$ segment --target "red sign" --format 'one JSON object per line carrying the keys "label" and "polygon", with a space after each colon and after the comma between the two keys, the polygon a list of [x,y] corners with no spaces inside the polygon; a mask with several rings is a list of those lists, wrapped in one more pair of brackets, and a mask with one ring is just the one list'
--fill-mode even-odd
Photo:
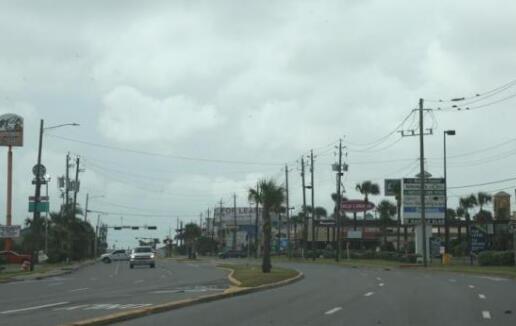
{"label": "red sign", "polygon": [[373,203],[369,202],[366,203],[364,200],[349,200],[347,201],[343,201],[341,204],[342,210],[346,212],[362,212],[370,210],[375,208],[375,206]]}

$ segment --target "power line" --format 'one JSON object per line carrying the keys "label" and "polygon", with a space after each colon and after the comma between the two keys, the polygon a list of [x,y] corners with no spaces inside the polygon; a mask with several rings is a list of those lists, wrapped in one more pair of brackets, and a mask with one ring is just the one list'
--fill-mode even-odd
{"label": "power line", "polygon": [[516,180],[516,177],[512,177],[514,178],[508,178],[494,181],[482,183],[466,185],[458,186],[448,187],[448,189],[460,189],[467,188],[476,187],[494,184],[502,183]]}
{"label": "power line", "polygon": [[[495,95],[512,87],[516,85],[516,80],[511,80],[511,81],[495,88],[482,93],[477,93],[474,95],[464,97],[454,98],[446,100],[440,99],[426,99],[425,97],[425,101],[430,102],[446,103],[453,102],[468,101],[470,100],[480,101],[479,98],[483,98],[484,99]],[[473,103],[473,101],[472,102],[469,103]]]}

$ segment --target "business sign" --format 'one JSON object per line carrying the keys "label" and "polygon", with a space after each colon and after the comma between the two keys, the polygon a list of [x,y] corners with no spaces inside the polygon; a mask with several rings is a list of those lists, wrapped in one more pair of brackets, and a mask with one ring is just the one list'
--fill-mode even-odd
{"label": "business sign", "polygon": [[347,233],[347,238],[350,239],[361,239],[362,237],[362,231],[360,230],[348,230]]}
{"label": "business sign", "polygon": [[477,253],[482,251],[486,249],[487,245],[488,235],[487,237],[487,232],[482,228],[475,225],[471,225],[470,228],[471,250],[473,252]]}
{"label": "business sign", "polygon": [[401,191],[401,179],[385,179],[384,182],[384,188],[385,196],[396,196],[397,194],[395,190],[397,187],[398,191]]}
{"label": "business sign", "polygon": [[[445,214],[445,183],[443,178],[425,178],[425,218],[430,221],[433,220],[443,221]],[[422,211],[421,206],[421,179],[417,178],[405,178],[402,182],[402,191],[403,217],[404,221],[409,221],[420,220]]]}
{"label": "business sign", "polygon": [[375,208],[375,206],[373,203],[364,201],[365,200],[349,200],[345,201],[342,201],[341,206],[342,210],[346,212],[362,212],[370,210]]}
{"label": "business sign", "polygon": [[4,114],[0,116],[0,146],[23,146],[23,118],[15,114]]}
{"label": "business sign", "polygon": [[20,237],[21,227],[22,226],[16,225],[0,225],[0,238],[16,238]]}
{"label": "business sign", "polygon": [[46,202],[39,202],[37,206],[36,203],[37,202],[29,202],[29,212],[35,212],[33,211],[40,212],[48,212],[49,210],[49,203],[48,201]]}
{"label": "business sign", "polygon": [[323,227],[330,226],[335,226],[336,224],[336,220],[334,219],[319,219],[321,220],[316,220],[316,222],[319,226]]}

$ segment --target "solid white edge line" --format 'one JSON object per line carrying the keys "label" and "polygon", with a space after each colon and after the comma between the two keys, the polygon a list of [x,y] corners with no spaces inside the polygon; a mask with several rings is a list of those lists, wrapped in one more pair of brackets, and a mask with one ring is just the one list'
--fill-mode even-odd
{"label": "solid white edge line", "polygon": [[489,311],[482,311],[482,317],[485,319],[491,319],[491,315]]}
{"label": "solid white edge line", "polygon": [[327,315],[330,315],[336,313],[336,312],[341,310],[343,308],[341,307],[336,307],[324,313]]}
{"label": "solid white edge line", "polygon": [[57,302],[59,303],[55,303],[37,306],[30,307],[18,309],[9,310],[0,312],[0,314],[7,314],[19,312],[35,310],[45,308],[51,307],[68,304],[70,302]]}

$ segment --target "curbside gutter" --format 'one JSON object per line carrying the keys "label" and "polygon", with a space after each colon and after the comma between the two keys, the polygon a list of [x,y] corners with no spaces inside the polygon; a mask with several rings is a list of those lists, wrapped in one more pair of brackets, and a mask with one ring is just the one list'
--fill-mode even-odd
{"label": "curbside gutter", "polygon": [[[174,301],[150,307],[141,308],[130,311],[117,313],[106,316],[79,321],[63,325],[64,326],[91,326],[108,325],[114,323],[138,318],[153,314],[165,312],[174,310],[199,304],[211,302],[247,294],[253,293],[284,286],[294,283],[303,279],[304,277],[304,273],[298,271],[298,275],[292,278],[273,283],[261,285],[262,286],[247,288],[242,288],[233,286],[222,293],[207,295],[196,298]],[[233,281],[242,284],[232,276],[234,270],[227,268],[220,268],[231,272],[229,273],[228,278],[234,285]]]}

